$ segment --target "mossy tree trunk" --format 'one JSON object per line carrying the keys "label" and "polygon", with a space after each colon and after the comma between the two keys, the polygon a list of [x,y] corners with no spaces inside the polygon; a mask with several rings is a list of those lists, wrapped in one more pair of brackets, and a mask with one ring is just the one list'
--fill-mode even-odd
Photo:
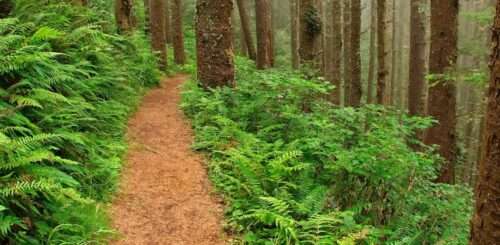
{"label": "mossy tree trunk", "polygon": [[135,18],[133,14],[133,1],[131,0],[115,0],[115,17],[117,24],[118,32],[121,33],[129,33],[134,29],[135,25]]}

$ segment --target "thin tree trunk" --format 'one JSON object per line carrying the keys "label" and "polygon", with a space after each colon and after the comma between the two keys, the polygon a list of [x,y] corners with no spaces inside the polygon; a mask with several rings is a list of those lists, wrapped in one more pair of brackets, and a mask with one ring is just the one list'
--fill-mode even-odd
{"label": "thin tree trunk", "polygon": [[369,66],[367,86],[367,103],[370,104],[374,103],[375,98],[373,93],[375,80],[376,62],[376,37],[377,15],[376,17],[377,12],[376,1],[371,1],[370,10],[371,17],[370,24],[370,28],[369,61]]}
{"label": "thin tree trunk", "polygon": [[492,30],[492,46],[493,48],[490,60],[490,68],[491,72],[489,90],[487,111],[486,113],[485,134],[482,143],[482,156],[479,165],[479,170],[478,183],[476,187],[476,194],[475,213],[472,221],[471,240],[471,245],[498,244],[500,240],[500,224],[499,220],[500,214],[500,125],[500,0],[497,0],[496,13],[494,24]]}
{"label": "thin tree trunk", "polygon": [[[198,78],[204,88],[211,88],[223,86],[235,86],[234,69],[231,14],[233,9],[233,0],[197,0],[196,5],[196,19],[195,23],[196,29],[196,37]],[[206,23],[212,23],[209,25]]]}
{"label": "thin tree trunk", "polygon": [[[174,34],[172,23],[172,19],[174,18],[171,13],[171,8],[172,8],[176,7],[172,4],[171,4],[170,0],[165,0],[165,35],[166,41],[168,44],[172,44],[173,42],[173,32]],[[172,10],[175,11],[175,9]]]}
{"label": "thin tree trunk", "polygon": [[438,145],[440,155],[445,159],[437,181],[445,183],[454,183],[455,175],[455,164],[457,152],[456,137],[456,92],[455,81],[448,78],[453,73],[457,59],[457,28],[458,0],[443,1],[441,0],[431,0],[431,52],[429,66],[429,72],[437,78],[432,81],[433,86],[429,88],[428,109],[428,114],[440,122],[428,130],[425,140],[425,143],[429,145]]}
{"label": "thin tree trunk", "polygon": [[385,14],[386,16],[386,0],[377,0],[377,61],[378,65],[377,82],[377,104],[387,104],[386,97],[387,99],[386,91],[387,77],[386,56],[387,54],[385,41],[386,27]]}
{"label": "thin tree trunk", "polygon": [[344,0],[343,5],[343,36],[344,44],[343,61],[344,91],[344,105],[350,105],[351,75],[350,71],[351,67],[351,13],[350,0]]}
{"label": "thin tree trunk", "polygon": [[423,8],[426,3],[426,0],[411,0],[411,22],[410,45],[409,86],[408,90],[409,108],[409,113],[412,115],[423,115],[425,110],[424,106],[425,104],[424,99],[425,67],[425,49],[426,45],[425,40],[426,31],[425,24],[425,12]]}
{"label": "thin tree trunk", "polygon": [[165,29],[165,8],[163,0],[150,0],[150,10],[151,18],[150,16],[151,36],[152,48],[154,52],[158,53],[159,61],[158,65],[161,70],[165,70],[167,66],[167,54],[166,50]]}
{"label": "thin tree trunk", "polygon": [[270,0],[255,0],[256,19],[257,39],[257,59],[256,63],[258,69],[265,69],[273,66],[272,32],[272,23],[271,8],[271,4]]}
{"label": "thin tree trunk", "polygon": [[397,37],[397,29],[396,20],[397,22],[396,8],[397,0],[392,0],[391,25],[391,51],[392,49],[391,58],[391,66],[390,64],[391,69],[390,92],[390,104],[394,106],[396,105],[396,76],[398,67],[397,60],[397,41],[396,43]]}
{"label": "thin tree trunk", "polygon": [[250,59],[255,60],[256,60],[256,53],[255,46],[253,40],[252,33],[250,27],[250,20],[248,14],[245,0],[236,0],[239,12],[241,26],[241,30],[242,36],[245,43],[245,46]]}
{"label": "thin tree trunk", "polygon": [[351,78],[350,101],[350,106],[358,107],[361,103],[362,90],[361,79],[361,65],[360,44],[361,22],[361,0],[352,0],[351,3],[351,64]]}
{"label": "thin tree trunk", "polygon": [[183,11],[182,0],[173,0],[172,5],[172,9],[171,14],[172,12],[172,17],[171,26],[173,30],[173,34],[172,39],[173,37],[174,60],[176,64],[184,65],[185,63],[184,37],[183,32],[183,20],[182,22]]}
{"label": "thin tree trunk", "polygon": [[133,1],[131,0],[115,0],[115,16],[119,33],[130,33],[133,29],[135,25],[135,20],[133,14]]}
{"label": "thin tree trunk", "polygon": [[332,84],[336,87],[332,95],[332,102],[340,106],[341,94],[341,78],[342,46],[342,42],[341,7],[341,0],[333,0],[332,3],[332,48],[331,46],[333,52],[331,56],[332,60],[331,65],[331,78]]}
{"label": "thin tree trunk", "polygon": [[299,28],[299,6],[298,1],[300,0],[290,0],[290,6],[291,28],[291,48],[292,64],[292,68],[297,69],[299,69],[300,64],[299,55]]}
{"label": "thin tree trunk", "polygon": [[150,5],[149,1],[151,0],[143,0],[144,12],[144,31],[146,35],[149,35],[151,27],[150,24]]}

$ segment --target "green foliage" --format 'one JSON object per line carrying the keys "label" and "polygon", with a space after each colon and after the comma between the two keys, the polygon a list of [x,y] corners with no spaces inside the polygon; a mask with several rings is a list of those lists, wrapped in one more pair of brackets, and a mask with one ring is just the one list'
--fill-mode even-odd
{"label": "green foliage", "polygon": [[[184,87],[182,108],[192,120],[196,133],[195,149],[206,152],[211,160],[209,166],[211,179],[228,203],[227,215],[229,228],[241,235],[239,243],[248,244],[450,244],[466,244],[471,203],[470,193],[462,187],[436,184],[431,182],[436,176],[436,169],[441,161],[432,148],[427,147],[415,139],[415,132],[426,128],[434,122],[427,118],[415,118],[394,110],[372,105],[357,108],[339,108],[324,100],[332,88],[328,82],[304,79],[302,74],[291,71],[278,70],[256,71],[251,61],[237,58],[237,88],[222,88],[206,92],[193,82]],[[410,145],[421,147],[421,152],[414,151]]]}
{"label": "green foliage", "polygon": [[113,25],[106,21],[111,15],[98,9],[77,8],[70,4],[39,1],[17,0],[14,18],[0,19],[0,244],[103,244],[110,234],[101,202],[106,201],[115,188],[122,155],[126,149],[123,137],[127,117],[134,108],[144,88],[155,84],[158,79],[158,72],[155,68],[155,61],[144,38],[138,35],[126,38],[112,34]]}

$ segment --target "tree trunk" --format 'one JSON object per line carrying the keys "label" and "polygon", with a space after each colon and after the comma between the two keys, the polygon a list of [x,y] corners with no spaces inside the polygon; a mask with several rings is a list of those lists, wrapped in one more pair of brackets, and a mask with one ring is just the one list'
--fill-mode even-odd
{"label": "tree trunk", "polygon": [[486,115],[485,134],[482,143],[482,149],[481,160],[479,164],[479,174],[476,187],[476,196],[475,213],[472,221],[471,240],[471,245],[495,244],[499,244],[500,238],[500,224],[499,220],[500,216],[500,159],[500,0],[497,0],[496,14],[494,24],[492,30],[492,46],[493,48],[490,60],[490,68],[491,72],[489,90],[488,103]]}
{"label": "tree trunk", "polygon": [[352,0],[351,3],[351,77],[350,100],[350,105],[356,107],[360,106],[362,93],[361,76],[361,67],[360,44],[361,20],[361,0]]}
{"label": "tree trunk", "polygon": [[164,10],[165,12],[164,0],[150,0],[150,11],[151,17],[150,15],[151,38],[152,48],[154,52],[158,53],[159,60],[158,61],[159,68],[162,70],[165,70],[167,66],[167,58],[165,34],[165,15]]}
{"label": "tree trunk", "polygon": [[411,5],[411,21],[410,46],[409,85],[408,89],[409,109],[409,113],[412,115],[423,115],[425,110],[424,107],[425,103],[424,100],[425,68],[425,50],[426,46],[425,39],[426,32],[425,23],[425,12],[422,7],[426,4],[426,0],[412,0]]}
{"label": "tree trunk", "polygon": [[350,98],[351,76],[350,70],[351,68],[351,43],[350,39],[351,35],[351,13],[350,0],[344,0],[343,9],[343,37],[344,43],[343,62],[344,92],[344,105],[350,105]]}
{"label": "tree trunk", "polygon": [[376,67],[376,49],[375,45],[376,41],[376,20],[377,22],[376,13],[377,10],[375,1],[371,1],[371,6],[370,12],[371,16],[370,27],[369,62],[369,66],[367,86],[367,103],[370,104],[374,103],[374,96],[373,92],[374,88],[375,73]]}
{"label": "tree trunk", "polygon": [[171,26],[173,30],[173,34],[172,39],[173,37],[174,60],[176,64],[184,65],[185,63],[184,37],[183,32],[183,22],[182,20],[183,14],[182,0],[173,0],[172,5],[172,12],[171,10],[172,15]]}
{"label": "tree trunk", "polygon": [[[168,44],[172,44],[173,42],[173,33],[174,33],[172,24],[172,20],[173,16],[172,17],[171,12],[171,8],[175,7],[171,4],[170,0],[165,0],[165,35],[166,41]],[[174,10],[172,10],[172,11],[176,11]]]}
{"label": "tree trunk", "polygon": [[445,159],[437,181],[445,183],[454,183],[455,174],[454,167],[457,152],[456,139],[456,93],[455,80],[448,78],[453,72],[457,59],[457,30],[458,0],[451,0],[447,1],[437,0],[431,0],[431,51],[429,66],[429,72],[435,77],[429,90],[428,107],[428,114],[440,122],[428,130],[425,140],[425,143],[429,145],[438,145],[440,155]]}
{"label": "tree trunk", "polygon": [[149,0],[143,0],[144,10],[144,31],[147,36],[150,32],[151,27],[150,26],[150,5]]}
{"label": "tree trunk", "polygon": [[73,2],[72,0],[73,4],[81,6],[87,6],[88,4],[88,0],[73,0]]}
{"label": "tree trunk", "polygon": [[387,73],[388,75],[386,64],[386,55],[387,55],[385,39],[386,33],[386,24],[385,20],[386,10],[386,0],[377,0],[377,61],[378,65],[377,82],[377,103],[382,105],[386,103],[386,95]]}
{"label": "tree trunk", "polygon": [[314,46],[319,35],[321,31],[321,25],[318,13],[318,9],[314,6],[314,0],[299,0],[300,4],[299,8],[300,10],[300,46],[299,51],[301,62],[307,63],[311,66],[314,61],[315,55],[314,50]]}
{"label": "tree trunk", "polygon": [[298,1],[300,0],[291,0],[290,5],[291,30],[291,48],[292,64],[292,68],[297,69],[299,69],[300,64],[299,55],[299,22],[300,17],[299,16],[299,6]]}
{"label": "tree trunk", "polygon": [[340,106],[341,92],[341,73],[342,41],[341,8],[341,0],[333,0],[332,3],[332,47],[331,47],[333,51],[331,56],[332,60],[331,65],[331,76],[332,84],[336,87],[332,95],[332,102]]}
{"label": "tree trunk", "polygon": [[269,68],[273,66],[273,61],[272,30],[271,4],[270,0],[255,0],[256,19],[257,41],[257,69],[264,69]]}
{"label": "tree trunk", "polygon": [[247,52],[249,56],[250,59],[255,60],[256,60],[256,53],[255,46],[253,40],[252,33],[250,27],[250,21],[247,10],[246,1],[244,0],[236,0],[239,12],[240,19],[241,25],[241,31],[244,42],[244,46],[247,48]]}
{"label": "tree trunk", "polygon": [[131,0],[115,0],[115,16],[119,33],[130,33],[133,29],[135,26],[135,21],[133,13],[133,1]]}
{"label": "tree trunk", "polygon": [[[212,88],[222,86],[235,86],[233,52],[231,15],[233,8],[233,0],[197,0],[196,5],[196,29],[198,78],[204,88]],[[207,23],[211,23],[209,26]]]}
{"label": "tree trunk", "polygon": [[391,6],[392,8],[391,15],[391,63],[390,68],[391,66],[390,72],[391,70],[390,76],[391,74],[390,85],[390,104],[394,106],[396,105],[396,77],[398,65],[397,60],[397,44],[396,40],[397,36],[396,30],[397,32],[397,27],[396,4],[397,4],[396,0],[392,0],[392,4]]}
{"label": "tree trunk", "polygon": [[12,0],[0,0],[0,18],[5,18],[9,15],[12,10],[14,6],[14,2],[13,4]]}

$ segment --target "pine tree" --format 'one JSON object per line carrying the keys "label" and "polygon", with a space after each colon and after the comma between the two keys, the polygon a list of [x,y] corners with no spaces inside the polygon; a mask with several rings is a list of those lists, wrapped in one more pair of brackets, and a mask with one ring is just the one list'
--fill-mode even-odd
{"label": "pine tree", "polygon": [[135,21],[133,13],[133,1],[131,0],[115,0],[115,16],[119,33],[130,33],[133,29],[135,26]]}
{"label": "pine tree", "polygon": [[362,92],[361,77],[361,61],[360,46],[361,24],[361,0],[352,0],[351,3],[351,61],[351,76],[350,101],[350,105],[356,107],[360,105],[361,101]]}
{"label": "pine tree", "polygon": [[377,61],[378,65],[377,80],[377,104],[385,104],[387,96],[386,94],[387,78],[386,56],[387,56],[386,44],[385,40],[386,34],[386,24],[385,20],[386,10],[386,0],[377,0]]}

